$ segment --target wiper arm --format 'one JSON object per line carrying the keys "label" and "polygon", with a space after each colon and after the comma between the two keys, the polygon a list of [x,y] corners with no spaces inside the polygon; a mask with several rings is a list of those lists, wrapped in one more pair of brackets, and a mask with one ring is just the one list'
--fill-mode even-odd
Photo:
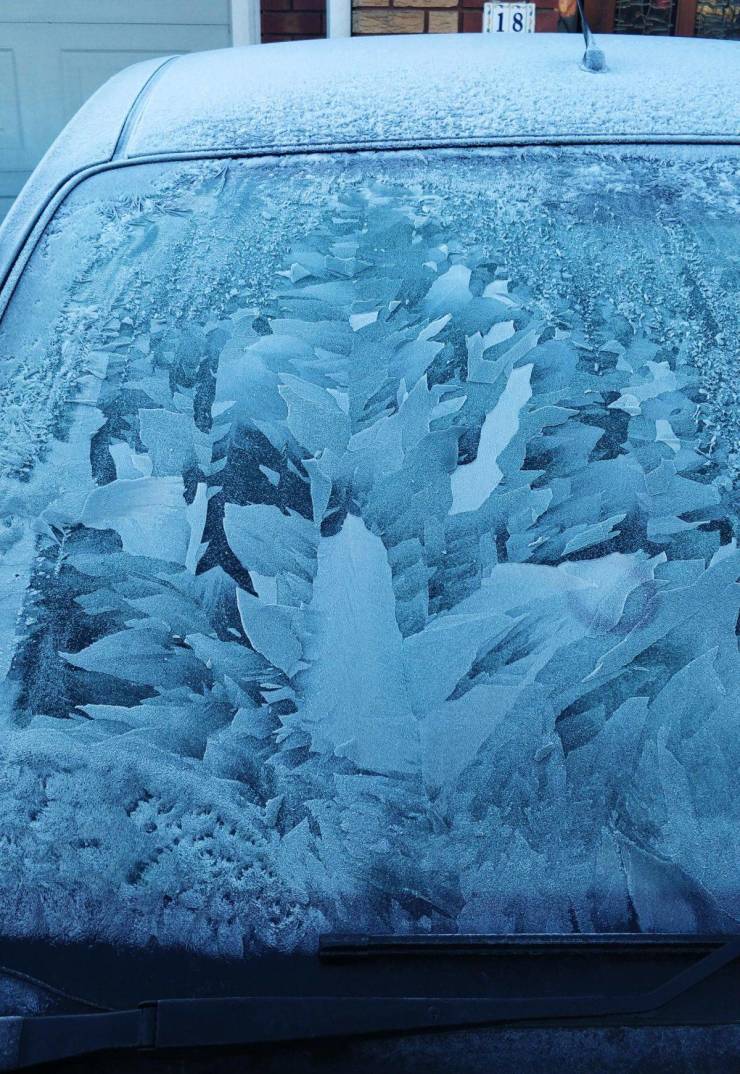
{"label": "wiper arm", "polygon": [[[673,943],[693,946],[703,942],[709,953],[656,988],[626,994],[481,997],[363,995],[262,996],[156,1000],[135,1009],[103,1013],[0,1018],[0,1070],[16,1070],[36,1064],[113,1049],[169,1049],[248,1046],[260,1044],[478,1028],[525,1023],[564,1025],[585,1020],[645,1016],[667,1005],[740,957],[740,936],[691,942],[685,937],[630,940],[624,937],[610,942],[650,948]],[[480,946],[481,938],[448,937],[448,943]],[[538,941],[509,938],[488,942],[536,945]],[[556,937],[538,942],[571,946],[571,938]],[[605,944],[597,938],[574,938],[579,946]],[[374,941],[368,937],[358,946],[371,947]],[[386,940],[402,947],[404,940]],[[412,940],[411,948],[422,943]],[[332,939],[322,946],[332,947]]]}
{"label": "wiper arm", "polygon": [[0,1071],[12,1071],[42,1063],[57,1062],[63,1059],[105,1051],[122,1049],[126,1050],[152,1047],[152,1011],[143,1008],[113,1012],[17,1017],[0,1017]]}

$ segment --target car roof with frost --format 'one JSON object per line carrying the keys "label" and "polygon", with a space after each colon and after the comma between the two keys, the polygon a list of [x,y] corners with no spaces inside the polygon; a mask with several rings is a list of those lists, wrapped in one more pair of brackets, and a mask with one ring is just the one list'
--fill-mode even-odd
{"label": "car roof with frost", "polygon": [[582,38],[568,34],[512,35],[460,34],[360,38],[227,49],[145,61],[119,73],[94,94],[63,131],[20,194],[0,230],[0,290],[13,272],[14,263],[30,232],[41,227],[54,206],[90,169],[150,157],[288,152],[300,150],[611,141],[737,141],[740,128],[740,44],[734,42],[609,36],[604,39],[608,70],[594,75],[581,69]]}
{"label": "car roof with frost", "polygon": [[362,147],[613,138],[731,138],[737,136],[740,116],[740,46],[733,42],[625,37],[604,38],[608,70],[597,75],[581,69],[582,39],[571,35],[466,35],[365,38],[272,45],[186,55],[168,64],[155,80],[125,143],[125,155],[132,157],[164,151],[245,151],[323,147]]}

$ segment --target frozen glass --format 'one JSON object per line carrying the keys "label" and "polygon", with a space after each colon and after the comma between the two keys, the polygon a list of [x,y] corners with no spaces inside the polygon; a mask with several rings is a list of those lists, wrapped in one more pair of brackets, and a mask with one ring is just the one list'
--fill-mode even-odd
{"label": "frozen glass", "polygon": [[676,0],[617,0],[614,13],[614,32],[619,33],[669,35],[674,32],[677,7]]}
{"label": "frozen glass", "polygon": [[696,11],[695,32],[697,36],[736,40],[740,38],[740,0],[699,0]]}
{"label": "frozen glass", "polygon": [[63,205],[30,262],[0,327],[0,932],[4,935],[162,944],[222,955],[314,949],[321,932],[736,931],[740,917],[740,667],[737,648],[738,298],[738,156],[730,150],[664,148],[386,153],[136,166],[89,178]]}

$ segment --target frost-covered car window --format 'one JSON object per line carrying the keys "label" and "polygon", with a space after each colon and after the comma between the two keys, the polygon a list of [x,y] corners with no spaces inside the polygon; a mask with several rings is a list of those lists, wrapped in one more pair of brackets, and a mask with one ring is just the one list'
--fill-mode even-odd
{"label": "frost-covered car window", "polygon": [[546,151],[391,154],[139,166],[88,179],[58,213],[17,288],[0,331],[1,599],[0,930],[5,934],[179,945],[224,955],[313,948],[322,931],[467,931],[732,930],[740,918],[740,762],[735,487],[738,465],[738,158],[729,151]]}

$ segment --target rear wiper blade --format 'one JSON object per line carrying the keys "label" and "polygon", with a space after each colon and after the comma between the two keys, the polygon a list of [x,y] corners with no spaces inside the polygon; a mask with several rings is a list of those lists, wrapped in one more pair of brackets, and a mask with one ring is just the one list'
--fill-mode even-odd
{"label": "rear wiper blade", "polygon": [[624,954],[653,958],[665,953],[703,955],[734,939],[733,935],[720,934],[614,933],[594,934],[408,934],[335,933],[321,936],[319,942],[319,958],[325,962],[340,962],[369,959],[456,958],[508,956],[574,954],[613,956]]}
{"label": "rear wiper blade", "polygon": [[[459,946],[480,947],[487,938],[489,945],[557,944],[572,949],[619,944],[651,950],[676,944],[708,952],[655,988],[627,993],[492,997],[359,995],[257,996],[156,1000],[126,1011],[0,1018],[0,1070],[15,1070],[41,1063],[117,1049],[177,1050],[185,1048],[247,1047],[252,1045],[468,1029],[527,1023],[561,1025],[585,1020],[643,1016],[666,1006],[740,957],[740,936],[718,938],[657,937],[653,938],[515,938],[448,937]],[[407,949],[422,946],[422,940],[383,939]],[[352,938],[356,947],[372,948],[381,938]],[[347,945],[347,937],[325,940],[322,953],[335,946]],[[440,942],[425,936],[426,946],[441,947]]]}

